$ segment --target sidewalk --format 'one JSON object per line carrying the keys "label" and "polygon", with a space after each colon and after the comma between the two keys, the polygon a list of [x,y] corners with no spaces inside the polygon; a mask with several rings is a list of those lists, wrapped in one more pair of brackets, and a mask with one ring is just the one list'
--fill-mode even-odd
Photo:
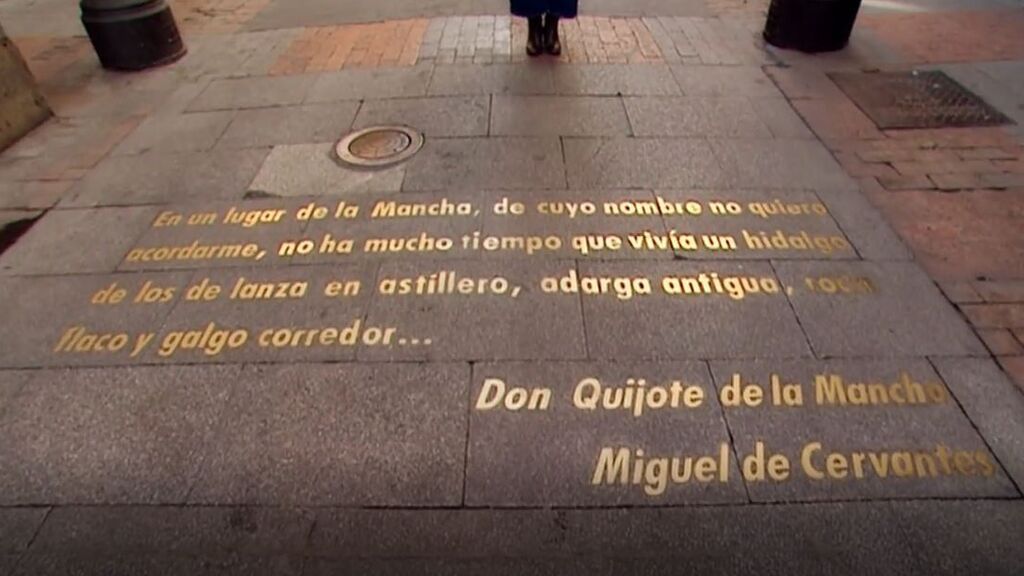
{"label": "sidewalk", "polygon": [[[65,6],[0,1],[0,15],[58,116],[0,155],[0,221],[26,229],[0,256],[0,575],[79,574],[742,574],[1015,575],[1024,563],[1024,89],[1024,11],[1005,2],[867,3],[847,51],[812,57],[766,47],[759,37],[766,1],[594,2],[565,28],[562,58],[526,59],[523,23],[500,14],[503,3],[382,1],[377,5],[301,0],[192,0],[173,3],[190,54],[172,66],[132,75],[103,72]],[[834,81],[835,73],[913,69],[943,70],[1017,123],[1003,127],[883,129]],[[403,125],[423,132],[424,147],[403,164],[367,171],[339,163],[334,147],[343,134],[378,125]],[[362,141],[370,155],[415,140]]]}

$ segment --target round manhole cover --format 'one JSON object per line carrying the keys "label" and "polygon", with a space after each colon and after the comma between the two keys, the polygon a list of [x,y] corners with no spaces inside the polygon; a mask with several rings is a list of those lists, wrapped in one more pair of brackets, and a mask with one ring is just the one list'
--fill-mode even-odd
{"label": "round manhole cover", "polygon": [[361,167],[381,167],[396,164],[405,160],[417,153],[423,145],[424,139],[422,134],[408,127],[402,126],[381,126],[364,129],[350,134],[337,143],[336,151],[339,159],[346,163]]}

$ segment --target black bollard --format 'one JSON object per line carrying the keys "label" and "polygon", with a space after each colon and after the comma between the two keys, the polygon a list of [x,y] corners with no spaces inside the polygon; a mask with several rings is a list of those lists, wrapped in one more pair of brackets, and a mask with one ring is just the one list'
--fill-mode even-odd
{"label": "black bollard", "polygon": [[186,50],[169,5],[163,0],[81,0],[82,20],[90,39],[103,67],[118,70],[140,70],[169,63],[177,60],[185,54]]}
{"label": "black bollard", "polygon": [[769,10],[763,36],[768,43],[781,48],[790,48],[812,53],[839,50],[847,46],[862,0],[772,0]]}

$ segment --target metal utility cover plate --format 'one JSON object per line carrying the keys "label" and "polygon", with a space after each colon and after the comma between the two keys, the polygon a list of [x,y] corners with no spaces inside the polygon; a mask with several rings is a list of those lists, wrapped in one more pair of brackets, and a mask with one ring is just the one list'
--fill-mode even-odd
{"label": "metal utility cover plate", "polygon": [[1013,122],[941,71],[908,71],[871,73],[853,72],[829,73],[832,79],[875,123],[880,129],[944,128],[949,127],[994,126]]}
{"label": "metal utility cover plate", "polygon": [[353,132],[341,140],[336,147],[337,157],[344,162],[359,167],[381,167],[393,165],[408,159],[422,148],[424,141],[423,135],[417,131],[405,126],[376,126]]}

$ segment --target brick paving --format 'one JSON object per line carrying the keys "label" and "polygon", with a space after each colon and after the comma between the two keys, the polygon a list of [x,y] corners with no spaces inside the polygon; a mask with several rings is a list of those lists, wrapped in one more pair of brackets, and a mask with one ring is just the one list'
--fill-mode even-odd
{"label": "brick paving", "polygon": [[[1007,127],[987,127],[920,130],[881,130],[840,91],[820,68],[768,68],[768,72],[812,130],[822,139],[848,174],[859,181],[863,189],[912,248],[921,264],[930,272],[1012,379],[1024,390],[1024,340],[1024,218],[1024,143]],[[915,28],[899,41],[911,59],[928,61],[926,53],[938,60],[975,60],[998,56],[1012,57],[1022,37],[1000,33],[995,14],[966,14],[967,27],[955,35],[944,37],[946,51],[931,52],[933,40],[922,40],[924,32]],[[924,26],[929,22],[941,24],[955,20],[953,15],[915,14],[867,18],[873,27],[880,21],[895,26]],[[976,41],[975,34],[995,34],[993,42],[987,44]]]}
{"label": "brick paving", "polygon": [[[354,68],[405,67],[423,63],[452,64],[485,64],[525,62],[526,25],[524,20],[506,15],[492,16],[461,16],[346,25],[305,29],[270,69],[272,74],[283,75]],[[765,64],[766,56],[756,40],[756,33],[748,23],[715,18],[669,17],[634,18],[584,16],[562,22],[563,53],[559,60],[566,63],[591,64],[672,63],[711,65]]]}
{"label": "brick paving", "polygon": [[1024,55],[1024,14],[1019,10],[990,10],[986,11],[958,11],[907,13],[864,14],[859,17],[858,23],[898,50],[908,61],[918,63],[940,63],[1021,59]]}

